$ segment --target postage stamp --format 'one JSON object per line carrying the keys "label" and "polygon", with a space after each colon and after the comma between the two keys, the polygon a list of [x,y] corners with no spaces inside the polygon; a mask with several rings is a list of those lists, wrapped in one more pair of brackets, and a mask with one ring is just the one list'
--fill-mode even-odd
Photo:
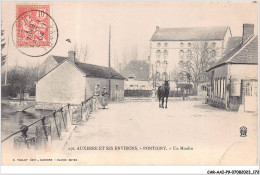
{"label": "postage stamp", "polygon": [[24,54],[31,57],[39,57],[45,55],[51,51],[55,46],[57,42],[58,38],[58,29],[57,25],[55,21],[51,15],[51,5],[47,4],[25,4],[21,5],[16,5],[16,19],[13,25],[12,32],[12,36],[14,44],[19,51]]}
{"label": "postage stamp", "polygon": [[17,39],[16,37],[18,47],[29,46],[33,46],[31,47],[38,46],[50,46],[50,19],[48,15],[46,14],[50,14],[50,6],[48,5],[17,5],[16,8],[17,20],[16,24],[17,28]]}

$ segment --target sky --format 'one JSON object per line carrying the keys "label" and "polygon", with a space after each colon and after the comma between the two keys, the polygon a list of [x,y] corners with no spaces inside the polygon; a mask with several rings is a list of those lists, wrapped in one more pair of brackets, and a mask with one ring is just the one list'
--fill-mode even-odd
{"label": "sky", "polygon": [[[9,46],[4,49],[3,53],[8,53],[8,65],[11,67],[15,65],[22,66],[32,66],[40,64],[50,55],[67,56],[68,51],[73,49],[75,44],[82,45],[87,45],[89,51],[87,62],[93,64],[108,66],[108,50],[109,26],[111,26],[111,54],[112,66],[115,66],[115,60],[122,61],[122,55],[130,50],[134,47],[137,47],[138,53],[138,59],[146,59],[149,54],[150,39],[155,31],[156,26],[168,28],[191,27],[216,26],[230,26],[231,30],[233,36],[242,36],[242,27],[243,23],[250,23],[255,24],[255,33],[258,33],[258,13],[258,4],[251,2],[181,2],[165,2],[167,1],[147,2],[81,2],[37,2],[37,4],[50,4],[51,8],[51,15],[58,27],[59,32],[59,36],[57,44],[50,53],[42,57],[31,57],[24,55],[17,49],[12,41],[12,26],[16,18],[16,3],[12,2],[2,2],[2,27],[5,31],[4,39],[9,38]],[[66,42],[65,39],[70,39],[72,43]]]}

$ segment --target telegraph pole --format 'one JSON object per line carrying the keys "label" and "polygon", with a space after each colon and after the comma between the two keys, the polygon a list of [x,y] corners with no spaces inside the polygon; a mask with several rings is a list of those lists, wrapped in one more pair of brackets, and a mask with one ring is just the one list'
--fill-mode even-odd
{"label": "telegraph pole", "polygon": [[111,57],[110,59],[111,55],[111,50],[110,52],[111,48],[111,26],[109,26],[109,63],[108,61],[109,67],[109,99],[111,99],[111,69],[110,71],[111,67],[111,62],[110,64],[111,60]]}

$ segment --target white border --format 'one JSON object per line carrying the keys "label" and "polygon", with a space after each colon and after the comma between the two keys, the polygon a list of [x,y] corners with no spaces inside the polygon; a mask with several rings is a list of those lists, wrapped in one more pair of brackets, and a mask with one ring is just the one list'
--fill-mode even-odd
{"label": "white border", "polygon": [[[0,166],[0,174],[27,174],[25,175],[34,174],[207,174],[207,170],[251,170],[251,171],[255,170],[259,170],[259,166]],[[258,145],[259,145],[259,117],[258,115]],[[253,1],[251,0],[227,0],[230,1]],[[25,0],[28,1],[45,1],[43,0]],[[259,110],[260,106],[258,100],[258,113],[259,115]],[[72,0],[56,0],[59,1],[74,1]],[[257,0],[258,4],[258,13],[259,11],[259,1]],[[167,1],[165,0],[152,0],[155,1]],[[258,53],[260,53],[260,47],[258,47]],[[181,0],[184,1],[195,1],[193,0]],[[18,2],[23,2],[20,0],[15,0]],[[97,1],[106,1],[104,0],[94,0]],[[3,1],[11,1],[9,0],[0,0]],[[202,1],[210,1],[208,0],[199,0]],[[259,69],[257,74],[260,75]],[[259,22],[258,24],[258,32],[259,30]],[[140,1],[138,0],[130,0],[133,1]],[[150,1],[148,0],[140,0],[143,1]],[[226,1],[224,0],[216,0],[219,1]],[[258,36],[258,43],[260,41]],[[260,60],[259,55],[258,56],[258,60]],[[258,159],[259,157],[259,150],[258,152]],[[258,14],[258,20],[259,18],[259,12]],[[260,92],[259,88],[257,92]],[[83,0],[77,0],[80,1],[85,1]],[[115,0],[109,0],[112,1],[117,1]],[[260,82],[258,81],[258,82],[260,86]],[[89,1],[91,0],[84,0]],[[126,1],[122,0],[120,1]],[[1,18],[1,12],[0,15]],[[1,129],[0,132],[1,135]],[[1,155],[0,158],[1,160]]]}

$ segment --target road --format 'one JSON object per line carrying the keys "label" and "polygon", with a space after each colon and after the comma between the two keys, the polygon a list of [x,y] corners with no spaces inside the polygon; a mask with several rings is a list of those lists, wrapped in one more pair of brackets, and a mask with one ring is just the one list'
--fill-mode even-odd
{"label": "road", "polygon": [[[109,104],[108,109],[100,110],[93,112],[90,118],[75,129],[66,145],[64,149],[66,155],[70,157],[77,157],[80,161],[77,164],[102,165],[170,165],[257,165],[257,114],[253,113],[242,113],[227,111],[209,106],[200,101],[178,101],[170,101],[167,109],[158,108],[158,103],[146,102],[126,102]],[[240,126],[246,126],[248,130],[247,137],[240,137]],[[101,150],[102,146],[113,149],[108,151]],[[119,146],[119,150],[115,150],[115,146]],[[98,150],[92,150],[97,148]]]}

